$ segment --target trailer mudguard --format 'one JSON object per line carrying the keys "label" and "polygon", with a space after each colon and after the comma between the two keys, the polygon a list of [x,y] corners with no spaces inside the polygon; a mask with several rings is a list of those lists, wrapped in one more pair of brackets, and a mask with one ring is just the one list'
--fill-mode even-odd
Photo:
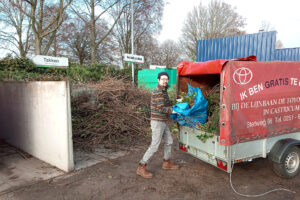
{"label": "trailer mudguard", "polygon": [[268,156],[270,160],[274,162],[279,163],[283,162],[283,157],[285,152],[289,149],[295,146],[300,146],[300,141],[294,139],[288,138],[286,139],[280,140],[276,142],[274,146],[272,148]]}

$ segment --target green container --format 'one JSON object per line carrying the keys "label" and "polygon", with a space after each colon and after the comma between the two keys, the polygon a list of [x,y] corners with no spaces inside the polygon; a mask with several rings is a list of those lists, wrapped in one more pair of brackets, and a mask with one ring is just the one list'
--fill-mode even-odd
{"label": "green container", "polygon": [[161,68],[158,68],[154,69],[145,69],[138,71],[138,85],[146,88],[152,90],[158,85],[157,77],[160,72],[167,72],[169,76],[169,83],[170,87],[176,87],[177,75],[177,70],[175,69]]}

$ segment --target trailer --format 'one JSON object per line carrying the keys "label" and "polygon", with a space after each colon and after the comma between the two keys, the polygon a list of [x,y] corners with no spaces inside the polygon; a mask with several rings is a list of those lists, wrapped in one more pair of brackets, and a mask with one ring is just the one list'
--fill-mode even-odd
{"label": "trailer", "polygon": [[300,62],[273,61],[267,62],[256,62],[255,56],[233,60],[217,60],[198,63],[186,62],[182,62],[177,65],[177,94],[181,92],[187,92],[187,84],[201,89],[204,96],[216,85],[220,84],[220,106],[219,127],[220,131],[204,142],[198,139],[197,135],[203,134],[203,131],[193,128],[185,126],[179,126],[179,148],[188,153],[229,173],[231,173],[233,165],[240,162],[251,161],[256,158],[269,158],[273,163],[274,172],[280,176],[287,178],[291,178],[296,176],[300,169]]}

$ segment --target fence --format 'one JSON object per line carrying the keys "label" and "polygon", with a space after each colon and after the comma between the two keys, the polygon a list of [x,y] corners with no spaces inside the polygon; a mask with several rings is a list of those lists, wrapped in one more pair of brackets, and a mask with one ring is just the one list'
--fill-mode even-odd
{"label": "fence", "polygon": [[138,84],[139,86],[143,86],[148,89],[153,89],[158,85],[157,78],[158,73],[163,72],[167,72],[169,76],[169,84],[171,87],[175,85],[176,87],[177,75],[177,70],[175,69],[161,68],[157,68],[155,69],[144,69],[139,71],[138,74]]}

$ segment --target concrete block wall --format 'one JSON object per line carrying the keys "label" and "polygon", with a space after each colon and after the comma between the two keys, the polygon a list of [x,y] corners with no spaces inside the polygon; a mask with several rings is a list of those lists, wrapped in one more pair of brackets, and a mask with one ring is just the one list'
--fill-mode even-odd
{"label": "concrete block wall", "polygon": [[66,172],[74,170],[71,117],[70,96],[69,83],[64,81],[45,81],[41,82],[0,82],[0,138],[14,146],[21,149],[39,159],[59,168]]}

